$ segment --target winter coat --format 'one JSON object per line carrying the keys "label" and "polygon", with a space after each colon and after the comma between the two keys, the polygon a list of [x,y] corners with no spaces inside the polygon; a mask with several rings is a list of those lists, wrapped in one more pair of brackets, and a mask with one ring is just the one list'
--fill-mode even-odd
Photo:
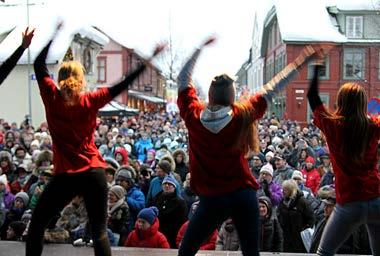
{"label": "winter coat", "polygon": [[320,188],[326,185],[329,185],[334,184],[334,174],[330,171],[327,172],[322,176],[319,187]]}
{"label": "winter coat", "polygon": [[80,225],[82,224],[84,225],[88,219],[84,201],[82,201],[79,205],[71,203],[65,207],[61,213],[61,217],[58,220],[56,224],[59,227],[61,227],[68,231],[70,231],[76,228]]}
{"label": "winter coat", "polygon": [[291,179],[293,173],[293,169],[289,166],[287,164],[284,168],[280,169],[276,169],[274,172],[273,181],[277,183],[278,184],[282,185],[283,181]]}
{"label": "winter coat", "polygon": [[0,203],[2,202],[4,203],[4,207],[6,210],[10,210],[12,207],[13,202],[15,198],[15,197],[7,188],[1,192],[0,193]]}
{"label": "winter coat", "polygon": [[186,188],[185,186],[181,193],[181,197],[185,200],[187,207],[187,208],[190,212],[191,206],[197,199],[199,197],[191,190],[190,186],[187,186]]}
{"label": "winter coat", "polygon": [[[354,231],[349,237],[339,248],[336,253],[339,254],[361,254],[366,255],[371,253],[367,232],[365,225],[362,225]],[[322,236],[323,231],[327,223],[328,219],[324,218],[316,225],[312,238],[310,250],[310,253],[316,253]]]}
{"label": "winter coat", "polygon": [[7,231],[9,224],[10,224],[15,221],[20,221],[22,216],[26,209],[25,207],[22,209],[18,209],[13,206],[12,206],[10,210],[6,213],[4,222],[2,226],[0,226],[1,228],[0,230],[1,234],[1,238],[2,240],[6,240]]}
{"label": "winter coat", "polygon": [[[199,249],[202,250],[215,250],[216,243],[218,232],[219,231],[215,230],[214,231],[201,245]],[[177,235],[176,240],[176,244],[178,248],[179,248],[184,236],[186,231],[189,224],[189,221],[186,221],[181,227]]]}
{"label": "winter coat", "polygon": [[[151,205],[153,199],[158,193],[162,191],[162,183],[164,178],[161,178],[157,176],[151,180],[149,189],[147,194],[146,201],[146,207],[148,207],[152,205],[152,203]],[[180,191],[178,182],[177,181],[176,188],[176,192],[179,197],[180,195]],[[172,173],[168,174],[170,175],[174,178],[175,178]]]}
{"label": "winter coat", "polygon": [[124,200],[121,204],[111,209],[109,213],[107,226],[112,232],[120,235],[119,245],[120,244],[121,245],[125,238],[126,239],[130,231],[130,215],[129,208],[126,202]]}
{"label": "winter coat", "polygon": [[148,150],[153,148],[153,143],[152,145],[151,139],[147,139],[147,140],[140,139],[139,141],[135,143],[134,147],[136,151],[138,160],[142,161],[143,162],[145,161],[146,155]]}
{"label": "winter coat", "polygon": [[304,169],[301,171],[304,179],[306,180],[305,183],[306,186],[312,190],[313,194],[315,194],[317,193],[320,183],[320,176],[317,170],[318,169],[313,168],[312,170],[308,171],[305,169]]}
{"label": "winter coat", "polygon": [[236,228],[234,224],[230,221],[225,221],[222,225],[218,233],[217,241],[216,242],[216,246],[215,250],[218,251],[236,251],[240,250],[240,242]]}
{"label": "winter coat", "polygon": [[143,193],[138,186],[134,186],[130,188],[129,188],[126,194],[125,199],[129,207],[130,216],[130,220],[129,231],[131,231],[135,222],[137,218],[138,213],[145,207],[145,197]]}
{"label": "winter coat", "polygon": [[277,211],[279,221],[283,230],[284,238],[284,252],[294,252],[305,253],[306,251],[301,238],[300,232],[309,227],[313,226],[315,218],[312,210],[308,202],[304,197],[302,192],[298,190],[296,195],[288,201],[284,198],[278,207]]}
{"label": "winter coat", "polygon": [[142,230],[138,229],[137,224],[135,225],[135,229],[129,234],[127,240],[124,244],[124,246],[131,247],[155,248],[170,248],[169,244],[166,238],[162,233],[158,231],[159,227],[159,220],[156,218],[155,222],[151,226],[150,228],[146,230]]}
{"label": "winter coat", "polygon": [[[281,186],[277,183],[273,181],[269,183],[270,184],[263,182],[259,182],[260,186],[260,187],[257,191],[257,197],[266,196],[270,198],[271,200],[271,204],[274,206],[278,206],[280,203],[282,199],[282,190]],[[268,189],[265,189],[266,186],[268,186]]]}
{"label": "winter coat", "polygon": [[[189,171],[188,164],[188,156],[184,150],[182,149],[176,149],[172,154],[173,158],[175,161],[176,166],[175,168],[175,172],[179,174],[181,178],[181,179],[183,183],[186,179],[186,175]],[[175,159],[176,159],[177,155],[178,155],[182,153],[183,159],[181,163],[177,163]]]}
{"label": "winter coat", "polygon": [[[260,216],[259,235],[259,243],[260,251],[271,252],[283,252],[283,234],[281,226],[279,222],[275,213],[273,212],[271,202],[268,202],[267,205],[269,206],[268,213],[268,217],[264,218]],[[268,197],[264,200],[268,201],[270,200]]]}
{"label": "winter coat", "polygon": [[157,207],[159,210],[160,230],[166,237],[169,243],[171,248],[176,248],[176,238],[179,230],[183,223],[185,223],[187,219],[187,212],[188,212],[185,201],[174,193],[166,194],[161,191],[153,200],[152,205]]}

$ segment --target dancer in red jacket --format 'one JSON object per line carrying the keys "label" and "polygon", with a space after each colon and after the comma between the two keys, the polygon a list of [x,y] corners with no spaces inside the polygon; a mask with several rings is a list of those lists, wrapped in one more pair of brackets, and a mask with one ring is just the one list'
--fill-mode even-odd
{"label": "dancer in red jacket", "polygon": [[0,86],[2,83],[16,65],[18,60],[20,59],[26,49],[30,46],[34,33],[35,30],[29,31],[29,27],[27,27],[25,31],[22,33],[23,39],[22,37],[22,42],[21,44],[15,51],[0,67]]}
{"label": "dancer in red jacket", "polygon": [[202,243],[224,220],[231,216],[235,223],[240,238],[243,255],[259,255],[258,234],[259,216],[256,192],[259,186],[248,166],[248,162],[245,157],[250,150],[258,151],[258,137],[256,121],[263,116],[267,108],[267,104],[277,92],[281,91],[301,66],[315,54],[316,50],[312,46],[305,47],[300,56],[277,75],[257,93],[249,97],[249,99],[241,102],[235,102],[235,88],[233,79],[224,74],[215,77],[211,83],[208,94],[209,102],[207,107],[199,101],[191,79],[193,68],[202,48],[212,43],[216,39],[210,38],[196,51],[182,69],[178,77],[178,104],[181,116],[184,120],[189,133],[189,167],[192,179],[191,184],[192,190],[199,195],[200,199],[199,207],[190,221],[179,251],[179,256],[194,256]]}
{"label": "dancer in red jacket", "polygon": [[[54,164],[54,176],[42,194],[33,213],[26,243],[26,256],[32,256],[41,255],[43,246],[43,234],[51,218],[60,212],[71,200],[76,195],[83,195],[89,219],[94,247],[95,255],[109,256],[111,252],[106,230],[107,202],[107,183],[104,169],[106,165],[94,143],[94,135],[98,110],[127,88],[145,69],[146,63],[142,65],[134,71],[126,76],[124,80],[111,87],[102,88],[92,92],[84,92],[85,86],[84,67],[78,62],[73,61],[62,63],[58,73],[58,87],[50,77],[45,63],[48,52],[53,40],[50,40],[35,60],[34,67],[42,99],[45,106],[46,116],[53,142]],[[154,52],[153,57],[163,50],[163,46],[158,46]],[[62,24],[57,27],[57,32]]]}
{"label": "dancer in red jacket", "polygon": [[332,165],[335,177],[336,205],[324,229],[317,253],[319,255],[334,255],[338,248],[350,235],[356,229],[362,224],[366,224],[373,255],[380,255],[380,177],[377,158],[378,150],[378,142],[380,138],[380,124],[378,118],[370,118],[367,114],[367,96],[365,90],[360,84],[353,82],[346,83],[341,86],[337,95],[337,109],[333,112],[326,109],[319,96],[318,85],[318,65],[316,69],[307,96],[314,115],[314,124],[324,133],[329,148]]}

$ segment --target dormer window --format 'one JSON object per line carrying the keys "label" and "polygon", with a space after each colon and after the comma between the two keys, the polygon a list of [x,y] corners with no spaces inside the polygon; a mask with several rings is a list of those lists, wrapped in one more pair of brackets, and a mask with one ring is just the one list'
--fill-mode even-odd
{"label": "dormer window", "polygon": [[346,16],[346,36],[349,38],[362,38],[363,36],[363,16]]}

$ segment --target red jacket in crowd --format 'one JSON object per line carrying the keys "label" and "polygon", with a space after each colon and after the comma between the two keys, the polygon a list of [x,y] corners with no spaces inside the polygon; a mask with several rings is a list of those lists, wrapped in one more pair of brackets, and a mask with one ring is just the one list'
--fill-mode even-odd
{"label": "red jacket in crowd", "polygon": [[[209,238],[205,241],[204,241],[200,247],[200,250],[215,250],[217,237],[218,233],[217,230],[214,230],[214,231]],[[177,247],[179,248],[184,236],[188,226],[189,222],[190,221],[186,221],[181,227],[177,235],[176,242]]]}
{"label": "red jacket in crowd", "polygon": [[308,171],[309,170],[303,169],[302,172],[303,177],[305,180],[305,186],[309,188],[310,188],[314,195],[317,193],[320,183],[320,179],[321,179],[320,175],[317,169],[315,168],[314,168],[315,164],[315,160],[310,155],[305,161],[305,162],[309,162],[313,164],[313,168],[313,169]]}
{"label": "red jacket in crowd", "polygon": [[135,228],[130,234],[129,234],[126,242],[124,246],[130,247],[134,247],[157,248],[170,248],[169,244],[166,238],[162,233],[158,231],[159,227],[159,221],[157,217],[155,221],[151,226],[150,228],[146,230],[142,230],[137,227],[137,223],[136,221]]}

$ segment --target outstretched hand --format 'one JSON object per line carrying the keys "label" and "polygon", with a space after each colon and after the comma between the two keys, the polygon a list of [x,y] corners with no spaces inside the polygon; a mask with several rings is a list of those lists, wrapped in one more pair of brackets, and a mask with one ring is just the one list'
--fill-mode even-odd
{"label": "outstretched hand", "polygon": [[30,46],[32,39],[33,38],[35,29],[34,29],[30,31],[29,32],[29,27],[27,27],[23,33],[22,31],[22,46],[25,50],[26,49]]}
{"label": "outstretched hand", "polygon": [[160,43],[156,45],[150,58],[147,59],[147,61],[149,64],[152,60],[154,58],[161,53],[166,49],[167,45],[166,43]]}
{"label": "outstretched hand", "polygon": [[207,38],[205,42],[203,42],[202,47],[207,46],[212,44],[216,41],[216,37],[214,36],[209,36],[211,37]]}

